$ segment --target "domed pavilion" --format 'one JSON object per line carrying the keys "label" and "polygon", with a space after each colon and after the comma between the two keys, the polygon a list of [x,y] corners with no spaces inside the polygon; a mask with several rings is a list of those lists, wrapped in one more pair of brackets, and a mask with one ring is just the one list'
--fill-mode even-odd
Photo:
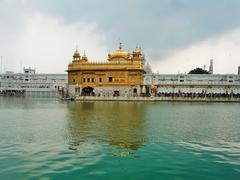
{"label": "domed pavilion", "polygon": [[92,62],[89,61],[85,52],[82,57],[78,50],[75,51],[71,62],[68,66],[68,76],[69,92],[71,95],[90,96],[137,96],[141,95],[142,91],[144,68],[144,64],[145,58],[140,47],[136,47],[136,49],[131,53],[123,49],[122,43],[119,43],[118,49],[113,52],[108,54],[108,57],[106,61]]}

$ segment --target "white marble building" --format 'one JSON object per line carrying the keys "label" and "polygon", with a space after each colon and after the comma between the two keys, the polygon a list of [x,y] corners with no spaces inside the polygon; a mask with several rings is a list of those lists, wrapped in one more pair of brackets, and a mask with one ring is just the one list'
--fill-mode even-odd
{"label": "white marble building", "polygon": [[147,87],[153,87],[156,89],[156,93],[203,93],[201,92],[208,93],[225,93],[229,94],[231,93],[240,94],[240,74],[163,74],[153,73],[149,64],[148,64],[146,65],[145,66],[145,71],[146,73],[144,79],[144,85]]}
{"label": "white marble building", "polygon": [[52,95],[56,95],[59,89],[65,87],[66,89],[67,85],[67,74],[50,74],[36,73],[35,69],[28,68],[24,68],[24,72],[22,73],[7,72],[3,74],[0,74],[0,89],[1,91],[6,90],[25,90],[27,96],[28,95],[48,95],[48,94]]}

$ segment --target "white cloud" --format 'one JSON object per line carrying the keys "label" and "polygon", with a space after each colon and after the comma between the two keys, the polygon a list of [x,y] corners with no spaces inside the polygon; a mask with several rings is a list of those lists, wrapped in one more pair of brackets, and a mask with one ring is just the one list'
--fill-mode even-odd
{"label": "white cloud", "polygon": [[[12,70],[16,72],[20,71],[20,61],[22,61],[24,66],[29,66],[37,68],[37,72],[64,72],[67,68],[68,63],[71,61],[73,51],[74,51],[77,44],[80,51],[86,50],[88,56],[90,60],[106,60],[109,47],[106,44],[106,35],[98,31],[98,24],[95,22],[87,22],[81,21],[72,23],[68,23],[65,19],[58,16],[52,16],[34,8],[28,2],[28,0],[17,1],[13,3],[6,0],[0,2],[0,56],[3,56],[5,70]],[[214,59],[214,73],[236,73],[237,68],[240,64],[240,28],[218,37],[214,37],[199,43],[194,44],[173,54],[172,50],[167,46],[159,46],[157,43],[151,46],[146,47],[148,53],[145,57],[157,57],[159,52],[164,52],[164,54],[171,54],[173,55],[163,60],[150,61],[154,70],[163,73],[170,73],[187,72],[196,67],[203,67],[204,63],[208,67],[210,59]],[[118,38],[120,32],[116,31],[116,38]],[[131,40],[131,38],[125,41],[127,45]],[[144,47],[147,41],[141,43]],[[112,37],[106,30],[108,37]],[[146,39],[152,39],[150,36]],[[155,38],[155,42],[159,41]]]}
{"label": "white cloud", "polygon": [[198,67],[202,67],[205,65],[209,66],[209,60],[214,58],[214,73],[237,73],[237,68],[240,64],[240,28],[239,28],[232,31],[222,35],[218,37],[214,37],[210,39],[204,41],[190,46],[185,49],[180,50],[169,57],[161,61],[154,61],[150,62],[152,66],[154,71],[158,71],[160,73],[171,73],[169,74],[177,73],[181,73],[188,72],[192,69]]}
{"label": "white cloud", "polygon": [[5,70],[9,70],[20,71],[20,61],[22,61],[24,67],[25,66],[35,67],[38,72],[63,73],[67,68],[68,63],[72,60],[72,55],[77,45],[81,53],[86,50],[89,59],[101,60],[106,59],[107,53],[107,49],[105,45],[105,36],[97,31],[97,27],[96,23],[79,22],[70,24],[65,22],[63,19],[46,15],[39,13],[35,13],[25,19],[21,28],[17,34],[10,35],[10,34],[6,32],[0,36],[1,39],[6,36],[13,37],[6,47],[1,42],[0,45],[5,53],[4,58]]}

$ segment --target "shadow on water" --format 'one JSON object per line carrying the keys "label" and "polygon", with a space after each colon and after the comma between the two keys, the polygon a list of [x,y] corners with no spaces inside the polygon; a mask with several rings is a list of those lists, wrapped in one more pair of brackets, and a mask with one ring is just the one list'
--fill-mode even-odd
{"label": "shadow on water", "polygon": [[144,109],[143,104],[139,103],[135,103],[97,102],[77,102],[68,104],[69,113],[68,118],[68,131],[69,139],[72,150],[83,142],[94,140],[104,142],[108,146],[113,146],[119,149],[137,150],[143,145],[144,133],[144,126],[143,117]]}

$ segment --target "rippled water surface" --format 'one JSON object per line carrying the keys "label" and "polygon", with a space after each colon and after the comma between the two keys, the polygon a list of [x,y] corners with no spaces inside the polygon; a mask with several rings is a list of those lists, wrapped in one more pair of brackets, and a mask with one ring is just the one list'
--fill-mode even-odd
{"label": "rippled water surface", "polygon": [[219,180],[223,179],[240,180],[240,104],[208,103],[162,103],[106,102],[65,102],[54,99],[14,98],[0,97],[0,179],[118,179],[191,179],[214,179]]}

